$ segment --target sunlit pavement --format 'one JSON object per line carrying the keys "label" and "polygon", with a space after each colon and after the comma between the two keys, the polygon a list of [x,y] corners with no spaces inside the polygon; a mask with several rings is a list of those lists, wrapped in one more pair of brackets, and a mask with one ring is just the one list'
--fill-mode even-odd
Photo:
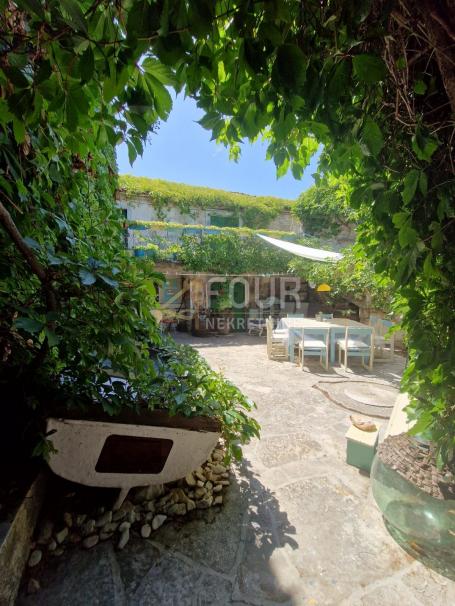
{"label": "sunlit pavement", "polygon": [[369,490],[369,478],[345,462],[345,433],[349,425],[349,411],[328,400],[314,385],[319,381],[339,380],[341,376],[397,386],[403,367],[403,359],[395,355],[394,361],[378,363],[371,374],[355,363],[353,371],[345,373],[336,368],[327,373],[313,361],[307,373],[288,362],[267,360],[265,339],[239,334],[205,339],[176,335],[179,341],[193,344],[215,370],[220,370],[257,404],[256,417],[262,426],[262,438],[244,447],[245,460],[236,470],[226,503],[220,513],[179,526],[165,525],[149,539],[133,538],[123,551],[117,553],[109,542],[89,552],[76,550],[45,572],[42,589],[38,594],[21,599],[22,604],[59,605],[190,605],[251,604],[260,606],[270,604],[380,606],[413,605],[452,606],[455,602],[455,583],[428,569],[405,553],[388,534]]}

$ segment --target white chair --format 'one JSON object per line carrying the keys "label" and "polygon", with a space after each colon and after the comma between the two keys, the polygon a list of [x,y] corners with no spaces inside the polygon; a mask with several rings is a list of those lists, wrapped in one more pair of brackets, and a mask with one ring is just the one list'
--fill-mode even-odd
{"label": "white chair", "polygon": [[279,359],[281,360],[288,359],[287,343],[289,334],[287,329],[273,329],[273,318],[268,318],[266,322],[267,334],[267,354],[269,359]]}
{"label": "white chair", "polygon": [[395,325],[391,322],[375,316],[370,316],[369,324],[373,327],[374,333],[374,342],[375,354],[377,351],[379,357],[385,358],[385,352],[388,352],[388,356],[391,360],[394,355],[394,333],[388,334],[390,329]]}
{"label": "white chair", "polygon": [[334,316],[333,317],[333,313],[323,313],[321,314],[321,318],[324,322],[324,320],[332,320]]}
{"label": "white chair", "polygon": [[333,313],[326,313],[318,312],[315,317],[316,320],[321,321],[329,321],[333,319]]}
{"label": "white chair", "polygon": [[263,331],[266,326],[266,320],[260,316],[259,310],[255,309],[248,309],[247,327],[247,331],[249,335],[256,334],[262,336]]}
{"label": "white chair", "polygon": [[329,366],[329,328],[304,328],[302,331],[302,338],[299,344],[299,360],[302,370],[304,369],[305,356],[319,356],[320,363],[327,371]]}
{"label": "white chair", "polygon": [[[373,328],[369,327],[362,328],[352,327],[347,327],[344,338],[337,339],[336,343],[339,349],[339,362],[341,367],[345,369],[347,368],[348,357],[361,357],[362,365],[370,370],[373,368],[374,350],[374,337]],[[364,363],[367,357],[369,361],[368,366]],[[344,365],[343,362],[343,352],[344,354]]]}

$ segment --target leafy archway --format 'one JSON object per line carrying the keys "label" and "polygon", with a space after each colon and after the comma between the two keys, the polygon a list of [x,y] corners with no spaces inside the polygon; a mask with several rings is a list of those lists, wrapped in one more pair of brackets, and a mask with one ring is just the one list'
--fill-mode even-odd
{"label": "leafy archway", "polygon": [[[454,0],[413,2],[409,0],[335,1],[160,0],[88,1],[2,0],[0,64],[1,188],[0,222],[9,239],[6,243],[12,271],[41,295],[42,323],[47,331],[41,355],[46,355],[51,339],[68,334],[67,318],[55,317],[67,285],[68,276],[78,276],[77,287],[112,285],[116,276],[86,265],[75,267],[60,261],[66,248],[74,252],[74,243],[59,231],[71,212],[74,195],[68,193],[76,173],[82,173],[88,185],[96,176],[100,150],[126,139],[131,159],[142,151],[144,140],[158,119],[165,120],[172,106],[168,85],[194,96],[206,114],[200,123],[230,147],[234,157],[239,153],[241,139],[265,136],[269,141],[268,153],[281,175],[289,169],[299,178],[315,149],[322,143],[321,177],[330,173],[348,178],[352,208],[368,207],[373,219],[362,226],[359,239],[380,272],[389,274],[402,301],[403,323],[407,330],[411,360],[403,384],[413,397],[420,430],[429,429],[440,447],[441,462],[453,459],[455,442],[455,291],[455,233],[453,144],[455,99],[454,50],[455,33]],[[18,348],[24,332],[37,327],[29,322],[16,325]],[[4,347],[10,347],[11,331],[7,322]],[[87,193],[78,192],[76,198],[85,202]]]}

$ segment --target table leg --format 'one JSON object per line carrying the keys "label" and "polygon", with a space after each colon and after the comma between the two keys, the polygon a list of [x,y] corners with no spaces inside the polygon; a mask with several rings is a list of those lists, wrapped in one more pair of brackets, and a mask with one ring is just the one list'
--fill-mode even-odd
{"label": "table leg", "polygon": [[293,332],[289,332],[288,345],[288,354],[290,362],[294,362],[294,337],[292,333]]}
{"label": "table leg", "polygon": [[332,329],[331,331],[330,329],[330,361],[332,366],[333,366],[335,362],[336,348],[335,343],[336,345],[336,337],[335,333],[336,331]]}

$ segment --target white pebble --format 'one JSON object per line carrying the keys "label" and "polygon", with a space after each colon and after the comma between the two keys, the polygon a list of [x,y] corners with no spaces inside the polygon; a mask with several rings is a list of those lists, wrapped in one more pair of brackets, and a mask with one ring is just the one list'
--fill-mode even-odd
{"label": "white pebble", "polygon": [[193,473],[189,473],[185,478],[185,480],[188,486],[194,486],[196,485],[196,481],[193,475]]}
{"label": "white pebble", "polygon": [[66,539],[68,536],[69,532],[68,527],[65,527],[55,535],[55,540],[56,540],[58,544],[62,544]]}
{"label": "white pebble", "polygon": [[164,522],[167,518],[167,516],[162,514],[158,514],[153,518],[152,525],[153,530],[156,530],[161,527]]}
{"label": "white pebble", "polygon": [[121,550],[125,547],[129,540],[130,536],[130,532],[129,528],[125,528],[121,533],[119,541],[117,546],[119,550]]}
{"label": "white pebble", "polygon": [[99,541],[99,536],[95,534],[87,537],[83,540],[82,544],[84,548],[89,549],[94,547]]}
{"label": "white pebble", "polygon": [[82,532],[83,536],[87,536],[92,534],[93,533],[95,529],[96,523],[94,519],[89,519],[83,524],[82,528]]}
{"label": "white pebble", "polygon": [[146,539],[150,537],[152,530],[150,524],[144,524],[141,528],[141,536]]}
{"label": "white pebble", "polygon": [[95,525],[97,527],[102,527],[111,522],[112,520],[112,511],[109,510],[104,513],[96,520]]}
{"label": "white pebble", "polygon": [[226,472],[227,471],[226,467],[218,463],[214,465],[212,465],[212,469],[213,473],[217,474],[221,474]]}
{"label": "white pebble", "polygon": [[48,551],[52,552],[56,550],[57,548],[57,542],[53,539],[49,542],[48,547]]}
{"label": "white pebble", "polygon": [[41,587],[39,582],[37,579],[31,578],[30,579],[27,586],[27,593],[30,594],[35,594],[39,591]]}
{"label": "white pebble", "polygon": [[40,550],[34,550],[31,554],[29,559],[28,564],[29,567],[33,567],[39,564],[42,558],[42,551]]}

